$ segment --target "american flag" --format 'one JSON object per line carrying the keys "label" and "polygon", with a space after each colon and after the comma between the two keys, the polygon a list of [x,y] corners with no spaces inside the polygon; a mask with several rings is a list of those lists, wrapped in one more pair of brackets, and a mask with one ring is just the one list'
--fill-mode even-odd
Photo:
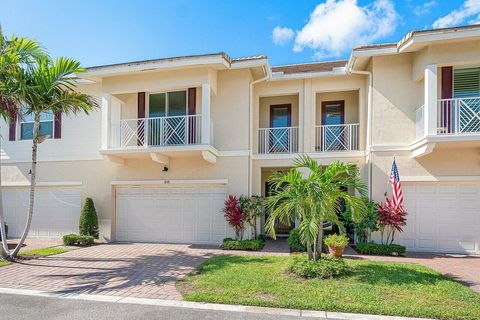
{"label": "american flag", "polygon": [[395,208],[402,206],[403,200],[403,196],[402,192],[400,179],[395,159],[394,160],[392,166],[390,178],[390,183],[392,186],[392,191],[393,193],[391,203]]}

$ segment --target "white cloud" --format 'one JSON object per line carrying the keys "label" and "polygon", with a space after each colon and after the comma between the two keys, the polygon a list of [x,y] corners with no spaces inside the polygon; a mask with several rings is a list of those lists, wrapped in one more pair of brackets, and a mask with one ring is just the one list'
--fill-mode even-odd
{"label": "white cloud", "polygon": [[418,16],[421,16],[427,14],[430,10],[431,9],[437,5],[437,4],[436,0],[431,0],[433,1],[428,1],[422,4],[423,5],[416,6],[413,10],[414,14]]}
{"label": "white cloud", "polygon": [[279,45],[284,45],[294,37],[295,33],[292,29],[285,27],[276,26],[273,30],[272,35],[272,39],[274,44]]}
{"label": "white cloud", "polygon": [[435,28],[449,27],[465,23],[473,24],[479,22],[480,18],[480,0],[466,0],[461,7],[456,9],[452,11],[448,14],[438,19],[431,25]]}
{"label": "white cloud", "polygon": [[311,14],[310,19],[307,23],[297,34],[295,40],[294,51],[299,52],[307,48],[313,49],[317,58],[339,57],[344,53],[349,51],[353,46],[360,44],[367,44],[390,35],[395,29],[398,16],[393,4],[390,0],[376,0],[372,4],[362,7],[357,4],[357,0],[329,0],[318,5]]}

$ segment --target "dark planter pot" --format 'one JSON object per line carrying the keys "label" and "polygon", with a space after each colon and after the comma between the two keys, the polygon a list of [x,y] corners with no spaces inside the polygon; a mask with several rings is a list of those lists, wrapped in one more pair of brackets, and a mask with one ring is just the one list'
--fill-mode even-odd
{"label": "dark planter pot", "polygon": [[[8,240],[8,226],[9,225],[5,224],[5,229],[6,237]],[[0,243],[1,241],[1,230],[0,232]]]}

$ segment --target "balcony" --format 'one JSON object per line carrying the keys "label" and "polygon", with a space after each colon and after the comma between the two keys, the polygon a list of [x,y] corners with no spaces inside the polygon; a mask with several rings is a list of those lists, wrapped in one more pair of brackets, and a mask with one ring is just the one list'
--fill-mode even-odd
{"label": "balcony", "polygon": [[359,150],[359,124],[344,124],[340,125],[317,125],[315,129],[315,141],[316,139],[315,150],[318,152],[327,152],[350,151],[354,151]]}
{"label": "balcony", "polygon": [[[437,101],[436,120],[436,126],[433,134],[427,134],[431,136],[462,135],[467,135],[480,134],[480,97],[470,97],[466,98],[442,99]],[[417,140],[423,139],[427,136],[426,125],[427,127],[426,118],[427,118],[425,106],[421,106],[416,111],[416,136]]]}
{"label": "balcony", "polygon": [[112,147],[116,149],[132,149],[155,147],[164,147],[194,145],[201,144],[201,115],[189,115],[187,116],[159,117],[155,118],[129,119],[120,120],[120,122],[112,125]]}
{"label": "balcony", "polygon": [[116,122],[112,122],[110,133],[110,148],[100,151],[110,160],[123,163],[125,159],[150,157],[153,161],[168,165],[170,157],[182,157],[201,156],[206,162],[215,163],[218,152],[213,146],[213,124],[209,121],[207,127],[202,121],[203,115],[198,114],[196,115],[159,117],[128,119],[122,119]]}
{"label": "balcony", "polygon": [[298,153],[298,135],[299,127],[280,127],[278,128],[260,128],[258,132],[258,154],[281,154]]}

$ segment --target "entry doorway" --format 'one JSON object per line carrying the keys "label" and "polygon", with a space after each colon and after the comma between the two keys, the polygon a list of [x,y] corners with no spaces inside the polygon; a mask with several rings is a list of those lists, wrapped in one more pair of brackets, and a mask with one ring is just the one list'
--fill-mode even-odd
{"label": "entry doorway", "polygon": [[[289,224],[284,224],[279,221],[275,221],[275,225],[274,225],[276,237],[288,237],[290,231],[294,229],[295,228],[295,224],[296,223],[292,222]],[[270,196],[274,194],[274,191],[271,183],[267,181],[266,183],[265,181],[265,193],[266,197]],[[266,220],[267,222],[269,214],[267,210],[265,213],[265,222]]]}

